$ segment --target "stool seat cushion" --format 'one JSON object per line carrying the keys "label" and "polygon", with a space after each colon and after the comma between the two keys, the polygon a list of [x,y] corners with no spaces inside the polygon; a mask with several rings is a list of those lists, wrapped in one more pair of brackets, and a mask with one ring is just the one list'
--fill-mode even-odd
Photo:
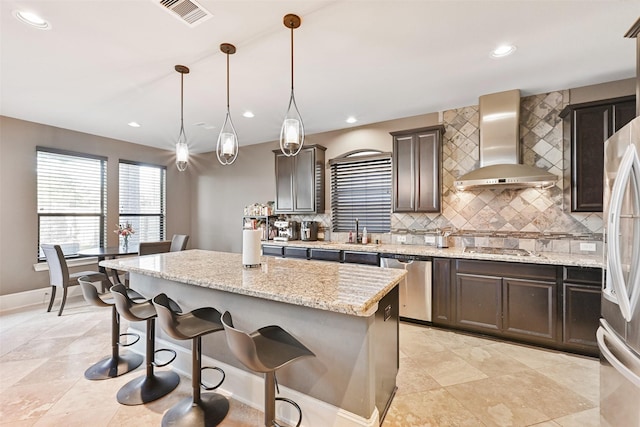
{"label": "stool seat cushion", "polygon": [[172,301],[164,294],[160,294],[153,298],[153,299],[162,329],[170,336],[175,339],[184,340],[191,339],[211,333],[223,330],[221,320],[221,313],[214,308],[210,307],[199,308],[184,314],[178,314],[172,308],[170,302]]}

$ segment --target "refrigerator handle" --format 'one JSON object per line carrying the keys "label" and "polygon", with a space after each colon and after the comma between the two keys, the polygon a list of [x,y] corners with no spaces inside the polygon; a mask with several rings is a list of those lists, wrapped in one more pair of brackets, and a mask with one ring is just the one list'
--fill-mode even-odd
{"label": "refrigerator handle", "polygon": [[602,324],[598,329],[596,335],[598,346],[601,353],[614,368],[629,381],[639,388],[640,388],[640,376],[627,367],[626,365],[615,356],[609,347],[607,341],[612,344],[616,351],[623,353],[631,358],[636,358],[636,356],[627,348],[625,344],[612,333]]}
{"label": "refrigerator handle", "polygon": [[631,321],[632,313],[630,294],[634,296],[640,291],[631,289],[640,287],[638,283],[638,274],[634,271],[629,278],[632,282],[629,292],[625,284],[620,257],[620,245],[619,241],[620,231],[620,214],[625,193],[626,185],[632,178],[636,181],[632,186],[637,192],[640,187],[640,162],[634,145],[629,145],[623,155],[611,193],[610,211],[607,220],[607,262],[611,291],[604,289],[605,297],[618,304],[620,311],[627,322]]}

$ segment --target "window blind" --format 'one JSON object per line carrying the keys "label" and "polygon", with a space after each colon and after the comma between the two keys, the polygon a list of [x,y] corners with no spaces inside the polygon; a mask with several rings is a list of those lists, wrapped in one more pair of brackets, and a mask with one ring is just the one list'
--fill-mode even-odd
{"label": "window blind", "polygon": [[165,239],[166,206],[166,167],[125,161],[121,160],[119,164],[119,224],[131,224],[135,232],[129,239],[130,243],[136,244],[142,241],[159,241]]}
{"label": "window blind", "polygon": [[38,230],[38,258],[44,260],[44,255],[40,250],[40,243],[59,244],[66,256],[77,254],[79,250],[101,246],[105,240],[106,200],[106,158],[58,150],[37,146],[37,198]]}
{"label": "window blind", "polygon": [[358,156],[342,158],[331,162],[331,207],[332,231],[337,232],[355,231],[355,220],[358,219],[360,230],[366,226],[368,232],[382,233],[390,231],[392,176],[391,156],[386,155],[369,156],[358,158]]}

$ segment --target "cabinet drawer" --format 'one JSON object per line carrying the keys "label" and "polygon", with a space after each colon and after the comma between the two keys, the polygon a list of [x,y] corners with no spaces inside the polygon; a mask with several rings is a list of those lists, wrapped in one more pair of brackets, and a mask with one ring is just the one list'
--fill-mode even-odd
{"label": "cabinet drawer", "polygon": [[301,258],[306,259],[308,256],[308,250],[307,248],[297,247],[284,247],[284,256],[290,258]]}
{"label": "cabinet drawer", "polygon": [[350,251],[343,251],[343,262],[348,263],[353,263],[371,265],[379,266],[379,254],[377,253],[364,252]]}
{"label": "cabinet drawer", "polygon": [[310,258],[314,260],[323,260],[327,261],[340,262],[341,254],[341,250],[325,249],[318,249],[310,248]]}
{"label": "cabinet drawer", "polygon": [[540,280],[556,280],[556,267],[551,265],[530,264],[506,262],[483,261],[469,260],[457,260],[456,270],[458,273],[475,274],[487,276],[511,277],[518,278]]}
{"label": "cabinet drawer", "polygon": [[284,252],[283,251],[284,248],[281,246],[262,245],[262,251],[263,255],[268,256],[279,256],[279,257],[283,256]]}
{"label": "cabinet drawer", "polygon": [[590,285],[594,285],[600,287],[602,280],[602,269],[598,268],[578,267],[564,267],[564,282],[570,282],[580,284]]}

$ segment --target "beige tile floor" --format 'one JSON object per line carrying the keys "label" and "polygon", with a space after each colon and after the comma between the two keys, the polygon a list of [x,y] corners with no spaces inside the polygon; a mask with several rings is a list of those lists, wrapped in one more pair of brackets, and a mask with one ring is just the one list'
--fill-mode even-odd
{"label": "beige tile floor", "polygon": [[[432,328],[402,323],[400,330],[401,353],[398,391],[384,422],[383,427],[426,426],[577,426],[599,426],[598,401],[598,362],[594,359],[523,346]],[[87,306],[81,299],[73,299],[61,317],[45,312],[41,305],[0,313],[0,426],[136,426],[159,426],[164,411],[190,393],[190,381],[185,377],[176,391],[150,404],[138,406],[120,406],[115,399],[116,391],[138,373],[104,381],[89,381],[83,378],[84,370],[104,355],[109,354],[110,312]],[[222,426],[260,426],[262,413],[232,400],[231,410]]]}

